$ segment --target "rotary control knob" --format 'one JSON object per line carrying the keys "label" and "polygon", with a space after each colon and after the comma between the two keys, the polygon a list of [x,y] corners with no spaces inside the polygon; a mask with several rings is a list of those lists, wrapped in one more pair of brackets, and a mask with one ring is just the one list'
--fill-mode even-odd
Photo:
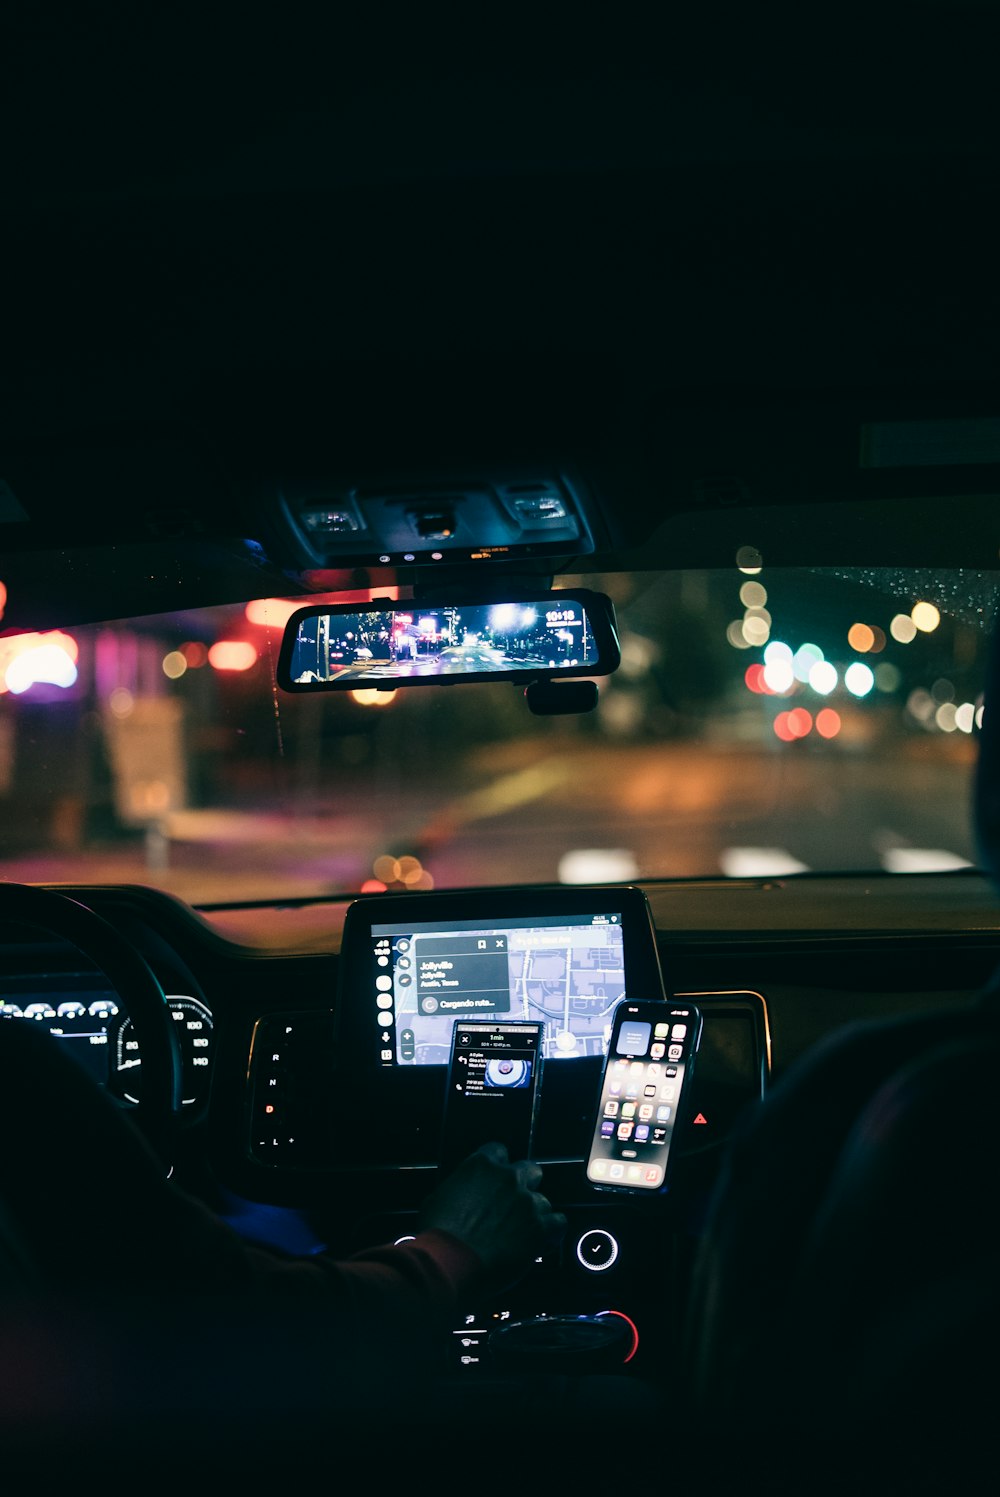
{"label": "rotary control knob", "polygon": [[578,1260],[584,1268],[592,1272],[603,1272],[611,1268],[617,1259],[619,1252],[619,1244],[611,1232],[602,1228],[593,1228],[582,1234],[577,1243],[576,1252]]}

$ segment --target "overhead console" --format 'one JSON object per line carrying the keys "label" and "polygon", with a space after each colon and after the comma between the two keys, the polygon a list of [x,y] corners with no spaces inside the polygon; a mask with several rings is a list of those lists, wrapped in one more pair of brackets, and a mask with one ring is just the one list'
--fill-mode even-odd
{"label": "overhead console", "polygon": [[359,483],[348,480],[287,477],[281,480],[264,513],[268,547],[281,562],[303,568],[422,565],[500,560],[504,562],[585,555],[596,549],[588,499],[580,484],[562,471],[547,468],[499,473],[439,474],[419,480],[390,480]]}

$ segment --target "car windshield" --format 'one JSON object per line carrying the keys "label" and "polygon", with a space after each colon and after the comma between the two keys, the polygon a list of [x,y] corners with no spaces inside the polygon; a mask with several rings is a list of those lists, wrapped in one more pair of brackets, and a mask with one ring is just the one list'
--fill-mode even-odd
{"label": "car windshield", "polygon": [[598,705],[582,715],[535,716],[513,681],[295,695],[276,686],[275,668],[284,620],[310,598],[277,599],[0,638],[0,876],[24,881],[145,883],[199,904],[509,883],[788,876],[810,872],[907,872],[961,869],[974,864],[969,790],[998,578],[983,572],[764,568],[749,550],[739,566],[717,570],[580,575],[556,583],[604,590],[616,605],[622,657],[618,672],[599,681]]}

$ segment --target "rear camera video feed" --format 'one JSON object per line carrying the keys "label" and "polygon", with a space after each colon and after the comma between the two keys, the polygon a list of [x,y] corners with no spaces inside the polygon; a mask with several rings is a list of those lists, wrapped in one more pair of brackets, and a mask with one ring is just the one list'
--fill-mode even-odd
{"label": "rear camera video feed", "polygon": [[599,655],[588,614],[580,602],[569,600],[562,604],[520,602],[454,606],[424,610],[414,607],[374,612],[316,614],[301,621],[290,664],[291,679],[298,684],[339,680],[370,684],[410,676],[445,676],[596,667]]}

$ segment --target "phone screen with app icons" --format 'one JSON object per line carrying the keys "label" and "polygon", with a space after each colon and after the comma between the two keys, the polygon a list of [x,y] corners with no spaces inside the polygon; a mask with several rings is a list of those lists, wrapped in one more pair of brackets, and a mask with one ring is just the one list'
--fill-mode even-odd
{"label": "phone screen with app icons", "polygon": [[625,1002],[615,1008],[586,1167],[587,1180],[597,1189],[661,1193],[669,1187],[669,1163],[676,1126],[685,1121],[684,1108],[701,1034],[701,1012],[693,1005],[676,1006],[661,1000]]}

